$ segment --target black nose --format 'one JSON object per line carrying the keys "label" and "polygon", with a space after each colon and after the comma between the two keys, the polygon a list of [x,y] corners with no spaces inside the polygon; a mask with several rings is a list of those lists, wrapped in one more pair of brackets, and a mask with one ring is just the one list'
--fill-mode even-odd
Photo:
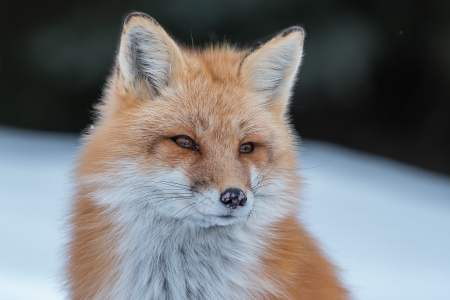
{"label": "black nose", "polygon": [[246,205],[247,198],[245,194],[242,190],[235,188],[228,188],[221,194],[220,199],[225,206],[229,208],[235,209],[240,206],[242,207]]}

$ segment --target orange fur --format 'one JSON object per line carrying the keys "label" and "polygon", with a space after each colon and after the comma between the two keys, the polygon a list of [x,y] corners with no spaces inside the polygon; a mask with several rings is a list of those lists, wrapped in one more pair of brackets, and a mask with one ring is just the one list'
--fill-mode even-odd
{"label": "orange fur", "polygon": [[310,236],[302,227],[298,220],[295,216],[290,216],[276,225],[274,229],[275,237],[270,243],[270,247],[267,252],[263,255],[263,274],[276,283],[277,285],[284,293],[282,297],[272,296],[267,299],[274,300],[278,299],[331,300],[347,299],[347,293],[340,283],[337,279],[336,272],[334,268],[323,255],[316,245],[314,240]]}
{"label": "orange fur", "polygon": [[[94,201],[92,194],[98,187],[83,183],[88,178],[113,178],[111,164],[126,159],[133,159],[142,173],[151,175],[157,170],[179,167],[188,174],[192,188],[201,190],[207,187],[222,191],[231,186],[250,192],[251,168],[269,172],[272,167],[283,171],[283,179],[290,184],[291,196],[289,205],[293,210],[291,214],[270,226],[264,239],[267,247],[259,256],[261,264],[258,269],[261,273],[253,275],[271,283],[280,291],[277,295],[267,291],[253,293],[254,299],[346,299],[346,292],[337,279],[336,272],[294,215],[298,210],[296,191],[302,186],[294,168],[297,164],[295,148],[295,138],[288,123],[287,108],[290,92],[300,60],[304,32],[297,29],[278,35],[253,51],[235,49],[229,46],[211,46],[201,51],[184,49],[178,46],[152,18],[136,14],[125,21],[118,60],[105,91],[103,102],[98,107],[98,119],[93,130],[86,137],[74,179],[79,183],[71,214],[72,239],[69,245],[68,284],[72,299],[92,299],[102,290],[108,290],[116,284],[119,259],[115,251],[121,231],[116,228],[114,212]],[[131,38],[129,32],[135,28],[148,28],[162,45],[161,68],[147,76],[133,72],[132,58],[126,56]],[[267,66],[266,62],[281,47],[288,57],[292,55],[294,63],[283,70],[281,84],[268,91],[260,88],[266,77],[258,77]],[[170,138],[181,134],[189,136],[201,146],[201,152],[188,151],[176,145]],[[248,142],[256,144],[252,155],[239,155],[238,146]],[[164,70],[166,58],[171,64]]]}
{"label": "orange fur", "polygon": [[77,225],[72,228],[72,241],[69,247],[70,256],[68,261],[67,278],[70,283],[70,299],[92,299],[101,288],[110,285],[114,282],[114,275],[111,271],[117,262],[117,259],[112,251],[114,244],[114,236],[111,236],[111,224],[104,210],[82,196],[79,196],[73,208],[73,213],[71,223]]}

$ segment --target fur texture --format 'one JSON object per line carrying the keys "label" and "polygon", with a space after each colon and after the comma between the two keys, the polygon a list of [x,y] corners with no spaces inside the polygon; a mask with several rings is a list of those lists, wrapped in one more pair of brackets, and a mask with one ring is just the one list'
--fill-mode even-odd
{"label": "fur texture", "polygon": [[[115,67],[106,87],[95,126],[86,136],[75,174],[76,192],[71,212],[71,241],[68,247],[67,282],[72,299],[346,299],[346,293],[338,281],[333,267],[323,256],[313,240],[303,229],[298,219],[298,191],[302,187],[296,169],[296,138],[290,127],[287,112],[292,87],[301,61],[304,33],[300,27],[291,27],[249,49],[238,50],[226,45],[212,46],[200,51],[184,49],[177,45],[155,20],[143,13],[133,13],[125,20]],[[222,192],[229,188],[236,188],[246,193],[247,203],[234,209],[225,206],[219,199]],[[184,138],[185,144],[176,143],[179,136]],[[240,151],[243,146],[250,147],[253,151]]]}

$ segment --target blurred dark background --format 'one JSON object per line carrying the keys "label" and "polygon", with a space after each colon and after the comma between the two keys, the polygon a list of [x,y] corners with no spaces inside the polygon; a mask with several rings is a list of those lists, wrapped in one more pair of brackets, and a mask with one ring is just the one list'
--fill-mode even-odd
{"label": "blurred dark background", "polygon": [[450,175],[450,1],[438,0],[419,1],[379,0],[303,0],[209,0],[121,1],[111,0],[67,1],[45,0],[1,0],[0,6],[0,124],[49,131],[80,132],[91,122],[92,105],[100,98],[102,87],[112,65],[123,18],[130,11],[143,11],[152,16],[180,42],[198,45],[224,40],[243,45],[292,25],[302,25],[307,31],[304,61],[297,86],[292,111],[295,126],[302,137],[332,142],[392,158]]}

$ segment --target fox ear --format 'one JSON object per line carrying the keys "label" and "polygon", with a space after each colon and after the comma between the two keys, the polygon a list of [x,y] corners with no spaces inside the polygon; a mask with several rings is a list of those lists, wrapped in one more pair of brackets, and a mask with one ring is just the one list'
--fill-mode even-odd
{"label": "fox ear", "polygon": [[253,47],[249,51],[247,55],[244,59],[241,66],[240,74],[245,82],[255,93],[268,108],[282,115],[286,112],[292,88],[295,82],[296,75],[300,65],[303,51],[304,30],[301,27],[295,26],[286,29],[280,32],[273,37],[259,42]]}
{"label": "fox ear", "polygon": [[169,85],[176,72],[183,69],[184,63],[180,49],[174,41],[154,19],[147,15],[142,13],[131,13],[125,20],[121,37],[117,63],[122,84],[126,91],[131,91],[138,94],[143,92],[152,95],[158,95],[163,88]]}

